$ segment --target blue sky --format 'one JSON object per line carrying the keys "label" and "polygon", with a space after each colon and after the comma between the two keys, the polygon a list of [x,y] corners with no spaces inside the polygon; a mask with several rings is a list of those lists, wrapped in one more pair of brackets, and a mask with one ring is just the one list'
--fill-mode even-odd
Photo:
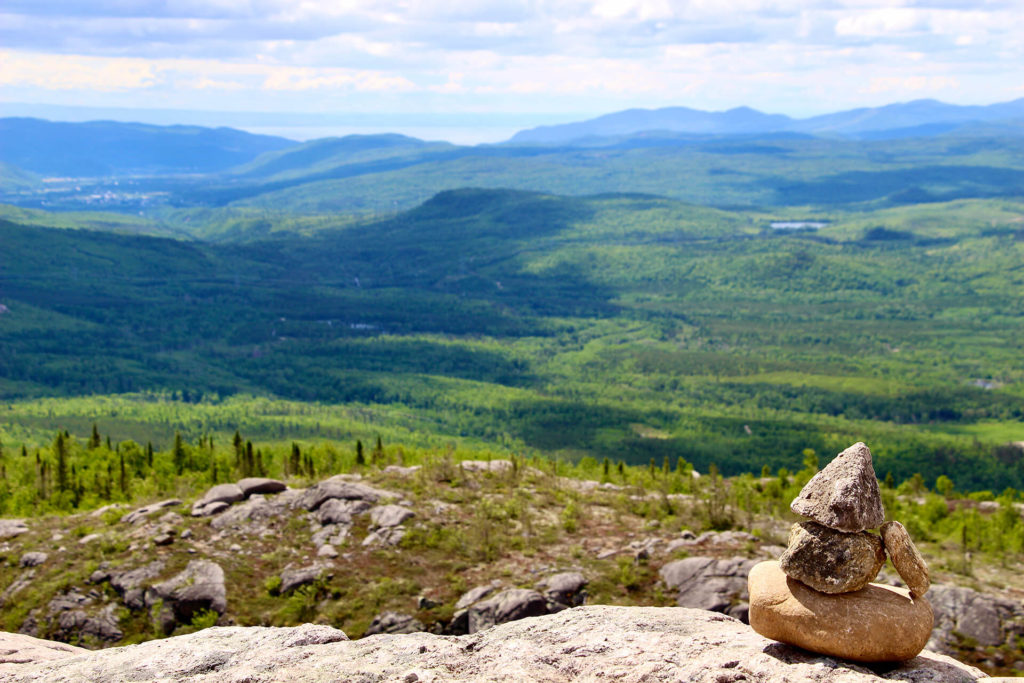
{"label": "blue sky", "polygon": [[241,111],[420,114],[495,117],[521,116],[524,122],[578,118],[631,107],[683,106],[719,110],[741,105],[798,116],[928,97],[961,104],[982,104],[1024,98],[1024,0],[991,1],[935,0],[880,2],[869,0],[691,0],[506,1],[466,0],[4,0],[0,7],[0,101],[71,105]]}

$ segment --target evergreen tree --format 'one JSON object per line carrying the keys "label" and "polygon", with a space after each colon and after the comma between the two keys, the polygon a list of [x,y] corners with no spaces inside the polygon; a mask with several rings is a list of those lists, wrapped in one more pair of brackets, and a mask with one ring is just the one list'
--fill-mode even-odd
{"label": "evergreen tree", "polygon": [[54,443],[53,449],[57,462],[57,486],[59,492],[63,492],[67,489],[68,481],[68,459],[67,444],[63,434],[58,433]]}
{"label": "evergreen tree", "polygon": [[377,435],[375,448],[372,454],[372,460],[373,464],[378,464],[378,462],[383,461],[384,455],[384,451],[381,436]]}
{"label": "evergreen tree", "polygon": [[292,442],[289,464],[289,471],[295,474],[299,474],[301,469],[301,452],[297,443]]}
{"label": "evergreen tree", "polygon": [[120,468],[120,477],[119,481],[121,493],[127,498],[128,492],[128,482],[126,469],[124,455],[118,447],[119,464]]}
{"label": "evergreen tree", "polygon": [[235,455],[235,468],[240,470],[243,451],[243,441],[239,431],[236,429],[233,439],[233,444]]}
{"label": "evergreen tree", "polygon": [[147,468],[151,471],[153,467],[153,463],[154,451],[152,443],[148,441],[146,448],[146,454]]}
{"label": "evergreen tree", "polygon": [[88,447],[91,451],[99,447],[101,443],[101,439],[97,424],[94,422],[92,426],[92,432],[88,443]]}
{"label": "evergreen tree", "polygon": [[180,476],[183,472],[185,467],[186,455],[180,432],[176,432],[173,449],[173,461],[176,472]]}
{"label": "evergreen tree", "polygon": [[6,481],[7,476],[6,469],[6,461],[5,459],[2,441],[0,441],[0,479]]}
{"label": "evergreen tree", "polygon": [[363,446],[361,440],[357,440],[356,445],[356,457],[355,464],[358,466],[362,466],[366,464],[365,458],[363,450]]}

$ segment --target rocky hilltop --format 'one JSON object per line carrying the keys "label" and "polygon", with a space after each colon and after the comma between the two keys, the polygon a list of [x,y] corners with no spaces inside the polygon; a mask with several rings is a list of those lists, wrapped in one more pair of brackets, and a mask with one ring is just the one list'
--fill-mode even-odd
{"label": "rocky hilltop", "polygon": [[593,606],[570,609],[553,615],[525,619],[464,636],[448,637],[423,633],[372,636],[351,642],[342,631],[326,626],[309,624],[293,628],[225,627],[127,647],[93,652],[16,634],[0,637],[0,681],[102,682],[151,680],[211,683],[344,680],[365,683],[423,683],[445,681],[685,681],[715,683],[747,681],[798,681],[850,683],[884,680],[945,683],[972,681],[987,677],[980,671],[942,655],[925,652],[906,663],[872,668],[814,654],[765,639],[734,618],[702,610],[673,608]]}
{"label": "rocky hilltop", "polygon": [[[96,649],[173,636],[150,644],[73,659],[115,667],[118,657],[152,657],[170,647],[201,653],[227,638],[224,658],[267,640],[267,651],[281,648],[290,631],[210,631],[209,627],[291,627],[308,622],[345,631],[358,644],[338,644],[324,651],[361,667],[359,657],[376,652],[374,662],[391,661],[385,644],[397,651],[422,646],[455,655],[458,642],[471,649],[500,637],[541,638],[531,648],[543,650],[544,638],[583,627],[641,646],[635,634],[651,629],[673,642],[682,639],[668,614],[685,615],[684,622],[735,631],[735,638],[756,639],[745,627],[749,610],[746,577],[756,562],[779,557],[789,523],[775,514],[746,514],[718,494],[724,484],[709,477],[695,478],[676,494],[635,485],[612,472],[610,482],[561,477],[555,466],[510,460],[460,462],[445,459],[421,467],[369,467],[319,480],[248,479],[206,487],[194,497],[165,498],[143,506],[107,506],[88,514],[0,521],[0,628],[10,632],[7,661],[18,660],[22,646],[10,640],[17,635],[47,640],[23,640],[62,656],[79,650],[39,644],[50,640]],[[929,596],[935,611],[935,627],[927,648],[1001,673],[1024,669],[1018,639],[1024,636],[1024,614],[1016,588],[998,591],[1003,574],[960,583],[939,571]],[[708,615],[673,610],[602,610],[592,604],[708,609]],[[747,530],[707,530],[712,515]],[[554,646],[538,658],[577,661]],[[883,570],[876,581],[900,585],[898,576]],[[402,640],[377,639],[376,635],[419,634]],[[510,625],[532,617],[546,617],[519,629]],[[814,659],[847,672],[869,671]],[[602,648],[582,640],[578,646],[593,654]],[[723,642],[718,636],[700,636],[705,646]],[[773,477],[756,484],[768,488],[778,483]],[[649,650],[652,661],[663,661],[658,650]],[[601,652],[619,658],[618,649]]]}

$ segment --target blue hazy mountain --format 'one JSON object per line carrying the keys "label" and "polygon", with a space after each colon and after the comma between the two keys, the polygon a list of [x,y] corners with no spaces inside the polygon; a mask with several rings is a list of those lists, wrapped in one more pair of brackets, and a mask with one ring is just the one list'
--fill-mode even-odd
{"label": "blue hazy mountain", "polygon": [[41,175],[83,177],[159,173],[205,173],[223,170],[250,161],[261,154],[296,146],[297,142],[279,137],[252,134],[231,128],[207,128],[195,126],[165,126],[107,121],[77,123],[55,122],[30,118],[2,118],[0,122],[0,162]]}
{"label": "blue hazy mountain", "polygon": [[627,136],[646,131],[667,131],[694,134],[738,135],[786,132],[845,137],[923,137],[951,133],[977,125],[1024,119],[1024,98],[1013,101],[985,106],[964,106],[948,104],[933,100],[919,100],[870,108],[860,108],[802,119],[796,119],[777,114],[767,114],[745,107],[719,112],[709,112],[680,107],[656,109],[632,109],[605,115],[585,121],[534,128],[518,132],[510,141],[514,143],[561,144],[588,138]]}

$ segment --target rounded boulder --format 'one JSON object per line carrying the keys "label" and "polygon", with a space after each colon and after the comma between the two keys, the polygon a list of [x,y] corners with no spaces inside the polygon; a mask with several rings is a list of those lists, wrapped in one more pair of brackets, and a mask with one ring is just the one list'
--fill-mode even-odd
{"label": "rounded boulder", "polygon": [[863,662],[893,662],[910,660],[923,650],[931,634],[934,618],[930,604],[923,598],[912,598],[907,590],[895,587],[872,584],[853,592],[831,595],[818,592],[787,576],[777,561],[755,564],[748,577],[750,600],[749,618],[751,627],[764,637],[823,654]]}

